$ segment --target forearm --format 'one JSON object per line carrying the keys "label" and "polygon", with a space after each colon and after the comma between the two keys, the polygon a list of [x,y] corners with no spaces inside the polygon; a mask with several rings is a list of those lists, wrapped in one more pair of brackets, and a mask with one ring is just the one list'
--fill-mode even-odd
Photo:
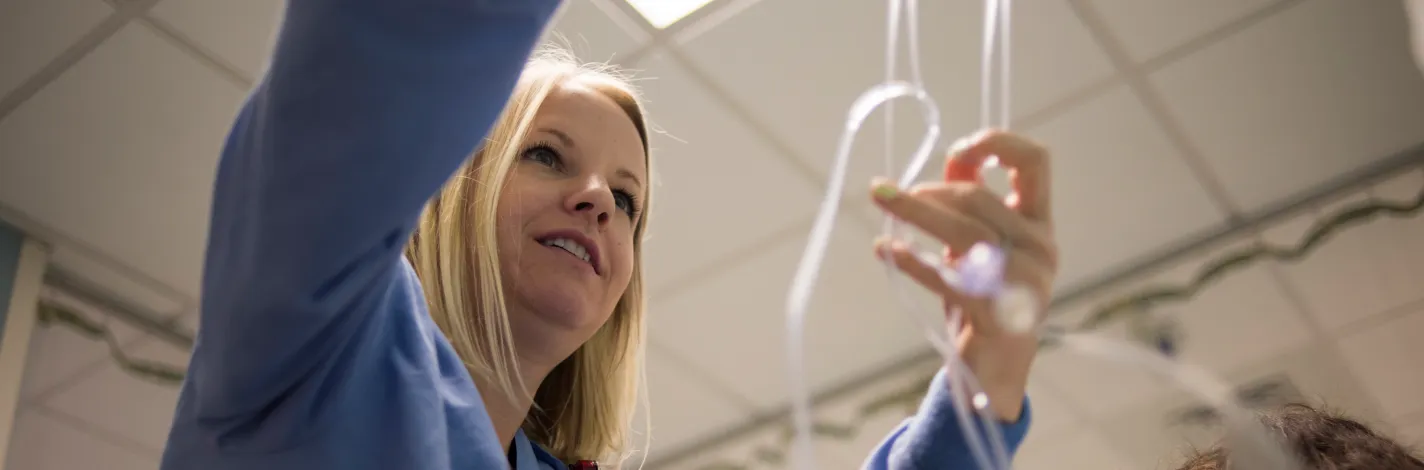
{"label": "forearm", "polygon": [[[1027,393],[1027,384],[1032,364],[1037,352],[1036,336],[1035,337],[1005,338],[999,343],[995,343],[993,351],[981,351],[977,349],[986,343],[972,343],[964,348],[962,358],[974,375],[989,401],[989,407],[996,418],[1003,422],[1010,423],[1018,421],[1023,408],[1024,398]],[[960,399],[972,400],[972,396]],[[1007,344],[1007,342],[1020,343],[1022,344]]]}
{"label": "forearm", "polygon": [[[973,417],[973,429],[967,430],[959,425],[945,370],[941,369],[932,382],[928,392],[915,416],[909,419],[887,437],[865,463],[865,470],[960,469],[974,469],[978,467],[967,441],[965,432],[975,432],[987,443],[988,436],[977,417]],[[1015,452],[1025,436],[1031,421],[1031,408],[1026,396],[1018,400],[1018,419],[1012,423],[999,422],[990,432],[1001,433],[1009,456]]]}

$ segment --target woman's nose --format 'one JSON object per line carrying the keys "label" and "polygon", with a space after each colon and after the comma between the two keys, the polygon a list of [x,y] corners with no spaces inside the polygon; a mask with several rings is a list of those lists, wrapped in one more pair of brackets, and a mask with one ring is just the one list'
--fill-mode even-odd
{"label": "woman's nose", "polygon": [[615,204],[611,190],[605,182],[597,178],[590,178],[590,180],[569,199],[569,211],[589,218],[590,222],[601,227],[608,222]]}

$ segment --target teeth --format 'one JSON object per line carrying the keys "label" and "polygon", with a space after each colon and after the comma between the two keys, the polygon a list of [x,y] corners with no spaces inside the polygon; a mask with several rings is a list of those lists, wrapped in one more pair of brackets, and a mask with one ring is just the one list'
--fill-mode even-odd
{"label": "teeth", "polygon": [[543,245],[558,247],[574,255],[584,261],[589,263],[590,259],[587,249],[573,240],[562,238],[556,238],[544,241]]}

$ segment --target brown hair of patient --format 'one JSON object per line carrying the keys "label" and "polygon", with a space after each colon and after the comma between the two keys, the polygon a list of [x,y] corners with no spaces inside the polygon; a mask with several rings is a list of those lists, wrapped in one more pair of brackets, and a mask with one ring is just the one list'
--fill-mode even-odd
{"label": "brown hair of patient", "polygon": [[[1306,470],[1424,470],[1424,463],[1406,447],[1354,420],[1304,404],[1291,404],[1262,415],[1262,422],[1272,431],[1285,438]],[[1179,470],[1250,470],[1232,468],[1229,451],[1219,446],[1204,452],[1198,453],[1188,460]]]}

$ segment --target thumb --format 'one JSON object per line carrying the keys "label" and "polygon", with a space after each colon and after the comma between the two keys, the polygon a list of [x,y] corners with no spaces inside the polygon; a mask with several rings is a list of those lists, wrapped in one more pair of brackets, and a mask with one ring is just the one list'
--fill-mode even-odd
{"label": "thumb", "polygon": [[965,152],[968,148],[981,139],[981,134],[957,140],[949,149],[946,158],[944,178],[946,182],[972,182],[977,183],[981,182],[981,170],[988,156],[977,152]]}

